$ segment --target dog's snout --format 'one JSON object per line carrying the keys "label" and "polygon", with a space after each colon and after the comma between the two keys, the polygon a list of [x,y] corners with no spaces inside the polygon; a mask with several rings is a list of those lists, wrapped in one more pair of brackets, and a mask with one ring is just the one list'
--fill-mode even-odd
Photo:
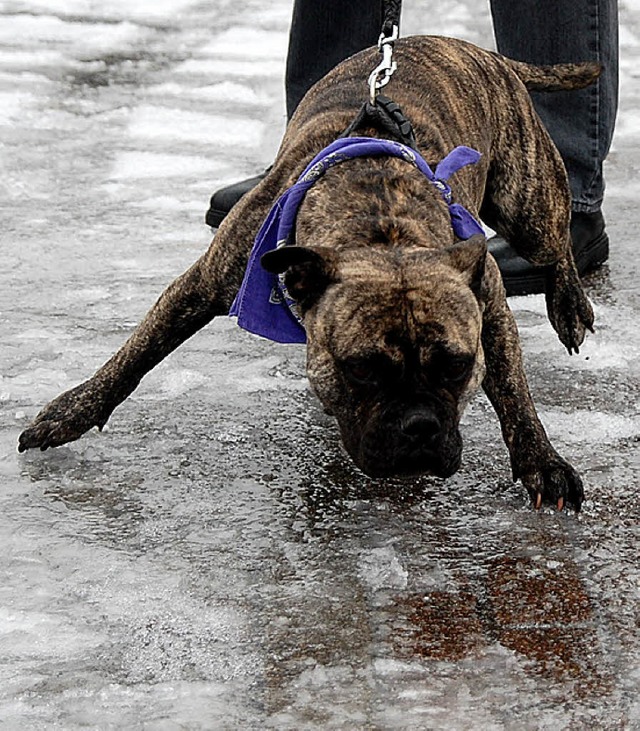
{"label": "dog's snout", "polygon": [[439,434],[441,427],[439,419],[430,411],[417,409],[407,412],[402,418],[400,424],[401,431],[407,436],[424,441],[430,441]]}

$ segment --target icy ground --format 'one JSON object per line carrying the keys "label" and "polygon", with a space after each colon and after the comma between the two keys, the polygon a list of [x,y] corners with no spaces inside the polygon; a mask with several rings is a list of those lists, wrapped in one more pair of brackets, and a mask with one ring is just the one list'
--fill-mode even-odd
{"label": "icy ground", "polygon": [[[211,191],[270,162],[284,125],[282,75],[291,2],[283,0],[197,3],[186,0],[5,0],[0,3],[0,321],[1,325],[0,520],[0,729],[496,729],[640,729],[639,496],[638,198],[640,194],[640,1],[622,2],[622,103],[617,137],[608,168],[607,215],[612,246],[611,264],[587,283],[598,313],[597,332],[578,356],[567,357],[545,319],[542,297],[514,299],[535,399],[556,446],[581,469],[589,496],[581,516],[532,511],[519,485],[512,485],[497,422],[485,399],[478,397],[465,419],[466,452],[462,472],[447,482],[424,479],[411,484],[373,483],[356,472],[339,447],[336,430],[306,390],[302,350],[257,341],[223,319],[206,328],[152,373],[111,419],[108,430],[47,453],[16,454],[17,435],[47,400],[91,374],[122,342],[163,288],[204,250],[210,238],[202,219]],[[491,45],[488,11],[471,0],[407,3],[404,32],[448,33]]]}

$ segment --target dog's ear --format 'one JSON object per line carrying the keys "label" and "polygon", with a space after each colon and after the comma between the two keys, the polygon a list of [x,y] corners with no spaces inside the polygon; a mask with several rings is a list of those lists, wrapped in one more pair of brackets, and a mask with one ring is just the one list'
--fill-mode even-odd
{"label": "dog's ear", "polygon": [[275,274],[285,273],[285,286],[290,296],[305,309],[311,307],[322,295],[328,286],[337,280],[337,257],[332,250],[321,247],[302,247],[286,245],[265,254],[261,257],[261,264],[264,269]]}
{"label": "dog's ear", "polygon": [[454,244],[446,249],[449,258],[449,262],[452,267],[464,274],[471,289],[479,300],[481,295],[483,275],[484,276],[487,252],[487,244],[485,236],[481,234],[476,234],[468,239]]}

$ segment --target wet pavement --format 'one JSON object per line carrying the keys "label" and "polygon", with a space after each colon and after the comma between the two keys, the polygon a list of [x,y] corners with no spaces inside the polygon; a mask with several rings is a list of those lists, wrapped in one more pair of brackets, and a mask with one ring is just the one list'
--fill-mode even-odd
{"label": "wet pavement", "polygon": [[[496,417],[480,395],[464,417],[465,455],[461,471],[450,480],[372,481],[360,475],[341,451],[336,428],[307,391],[302,349],[258,341],[222,318],[201,332],[150,374],[104,429],[58,450],[17,455],[16,436],[48,399],[84,379],[120,345],[164,287],[205,249],[210,237],[202,219],[211,191],[269,164],[284,126],[282,79],[290,2],[108,1],[99,5],[83,0],[8,0],[0,5],[1,416],[0,427],[0,729],[640,729],[639,398],[640,391],[638,209],[640,186],[640,2],[621,3],[622,99],[617,135],[607,168],[607,215],[612,260],[587,282],[597,312],[597,331],[577,356],[567,357],[546,320],[542,297],[514,298],[531,386],[543,420],[557,448],[581,470],[588,495],[582,514],[533,511],[520,485],[513,485]],[[446,33],[491,46],[490,16],[469,0],[407,4],[403,32]]]}

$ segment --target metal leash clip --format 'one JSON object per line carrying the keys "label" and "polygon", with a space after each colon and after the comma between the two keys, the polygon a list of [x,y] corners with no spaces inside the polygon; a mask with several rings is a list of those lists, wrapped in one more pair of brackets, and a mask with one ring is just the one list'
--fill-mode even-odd
{"label": "metal leash clip", "polygon": [[393,24],[391,35],[385,36],[383,31],[380,36],[378,42],[378,49],[383,54],[383,59],[370,75],[368,80],[370,91],[370,98],[371,104],[375,104],[376,97],[380,90],[389,83],[391,77],[397,68],[397,63],[392,60],[393,49],[393,45],[399,36],[399,27]]}

